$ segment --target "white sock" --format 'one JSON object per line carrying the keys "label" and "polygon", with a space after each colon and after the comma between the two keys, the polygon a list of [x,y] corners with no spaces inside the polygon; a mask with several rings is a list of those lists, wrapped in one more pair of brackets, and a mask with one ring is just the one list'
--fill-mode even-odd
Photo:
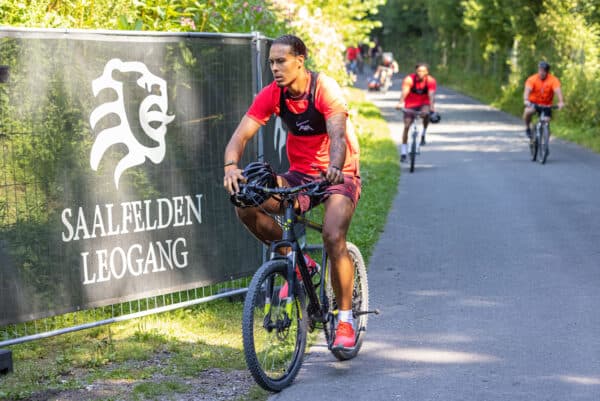
{"label": "white sock", "polygon": [[346,322],[352,325],[353,325],[353,317],[352,310],[339,310],[338,315],[338,317],[339,321],[344,322]]}
{"label": "white sock", "polygon": [[402,144],[401,149],[401,153],[402,155],[406,155],[407,153],[407,144]]}

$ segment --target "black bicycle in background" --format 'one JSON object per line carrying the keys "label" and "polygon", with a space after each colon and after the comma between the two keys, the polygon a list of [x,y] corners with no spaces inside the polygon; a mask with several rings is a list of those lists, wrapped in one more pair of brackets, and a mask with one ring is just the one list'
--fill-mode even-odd
{"label": "black bicycle in background", "polygon": [[550,110],[559,108],[556,105],[550,106],[539,105],[534,103],[529,103],[535,110],[538,115],[538,120],[535,126],[534,132],[532,133],[529,144],[531,156],[531,160],[535,162],[536,160],[542,164],[546,163],[549,153],[550,127]]}
{"label": "black bicycle in background", "polygon": [[[366,266],[360,251],[354,244],[346,243],[355,269],[352,307],[355,324],[356,344],[353,349],[333,349],[338,309],[331,283],[330,264],[322,244],[302,249],[294,229],[298,223],[322,233],[322,225],[295,214],[294,201],[300,194],[312,196],[322,195],[329,184],[325,181],[318,181],[295,187],[270,188],[250,184],[242,184],[242,190],[261,191],[280,200],[284,209],[282,239],[271,244],[269,248],[269,260],[257,270],[248,288],[244,306],[242,327],[244,351],[247,365],[256,382],[266,390],[278,392],[292,383],[301,366],[307,343],[307,332],[316,328],[323,329],[329,350],[341,361],[355,357],[361,348],[367,325],[368,313],[380,313],[368,309],[369,302]],[[311,277],[303,255],[304,251],[321,251],[322,271],[318,275]],[[278,252],[282,248],[292,250],[288,257]],[[287,290],[282,293],[282,289],[287,283]],[[300,273],[298,278],[296,265]]]}

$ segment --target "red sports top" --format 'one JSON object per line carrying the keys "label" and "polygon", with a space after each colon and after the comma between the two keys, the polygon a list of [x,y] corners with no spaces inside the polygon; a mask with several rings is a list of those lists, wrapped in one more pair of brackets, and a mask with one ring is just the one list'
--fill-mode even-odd
{"label": "red sports top", "polygon": [[[428,91],[436,91],[437,84],[435,79],[431,76],[427,75],[423,81],[419,82],[420,81],[413,82],[413,74],[408,74],[403,81],[402,87],[403,89],[408,86],[411,89],[413,88],[419,91],[423,90],[427,86]],[[408,95],[404,100],[405,102],[405,108],[415,108],[420,107],[424,105],[430,105],[430,99],[428,93],[420,94],[415,93],[411,90]]]}
{"label": "red sports top", "polygon": [[[291,171],[296,171],[306,174],[315,175],[319,173],[310,165],[315,165],[324,170],[329,166],[330,159],[329,155],[330,139],[326,132],[315,135],[295,135],[288,131],[286,145],[286,149]],[[317,80],[314,97],[314,107],[327,119],[338,113],[348,114],[347,106],[341,89],[335,80],[320,73]],[[246,115],[264,126],[273,114],[280,115],[280,97],[281,89],[274,81],[257,95]],[[359,175],[359,145],[352,124],[347,119],[346,132],[346,158],[342,170],[344,174],[353,175]],[[308,99],[295,100],[286,98],[285,102],[290,112],[297,114],[303,113],[308,107]],[[310,86],[310,73],[306,90],[308,94]]]}

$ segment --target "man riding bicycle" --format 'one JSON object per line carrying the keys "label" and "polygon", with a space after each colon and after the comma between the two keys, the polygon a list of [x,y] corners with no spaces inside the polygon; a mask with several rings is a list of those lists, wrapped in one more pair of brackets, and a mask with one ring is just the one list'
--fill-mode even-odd
{"label": "man riding bicycle", "polygon": [[[525,82],[524,97],[524,103],[525,107],[523,117],[526,127],[526,134],[531,140],[532,136],[530,125],[533,114],[536,113],[536,108],[533,104],[543,106],[552,107],[555,93],[558,98],[558,108],[561,109],[564,107],[564,101],[561,89],[561,85],[559,79],[550,73],[550,65],[545,61],[541,61],[538,65],[538,73],[530,76]],[[552,110],[548,108],[546,115],[549,121],[552,115]]]}
{"label": "man riding bicycle", "polygon": [[[239,192],[239,183],[246,181],[239,164],[246,144],[274,114],[280,116],[289,129],[286,146],[290,167],[289,171],[276,177],[277,186],[295,186],[322,179],[321,170],[332,185],[328,187],[326,194],[318,199],[299,196],[296,209],[302,213],[319,204],[324,203],[323,242],[332,264],[332,282],[339,310],[336,337],[333,347],[339,349],[352,348],[355,344],[355,331],[353,325],[352,300],[354,281],[354,268],[346,246],[346,235],[361,192],[361,184],[359,172],[359,146],[351,125],[347,120],[348,110],[341,88],[332,78],[306,69],[307,49],[301,39],[292,35],[285,35],[274,40],[270,49],[269,60],[274,82],[261,90],[234,132],[225,150],[224,177],[224,187],[232,195]],[[271,214],[281,213],[281,205],[277,200],[269,198],[259,207],[235,208],[240,221],[259,239],[266,244],[282,238],[282,229]]]}
{"label": "man riding bicycle", "polygon": [[429,113],[435,111],[435,94],[437,87],[435,78],[429,75],[428,65],[424,63],[418,63],[415,67],[415,73],[406,76],[402,84],[402,90],[401,97],[395,109],[403,109],[402,104],[404,100],[404,126],[401,150],[401,162],[405,162],[407,154],[408,131],[418,112],[423,118],[423,129],[420,146],[426,145],[425,135],[429,122]]}

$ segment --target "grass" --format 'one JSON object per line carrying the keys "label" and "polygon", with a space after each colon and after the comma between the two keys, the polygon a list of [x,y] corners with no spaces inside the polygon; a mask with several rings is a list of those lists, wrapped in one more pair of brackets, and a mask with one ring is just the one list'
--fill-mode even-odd
{"label": "grass", "polygon": [[[193,379],[207,369],[219,368],[226,372],[246,369],[243,354],[241,328],[242,303],[219,300],[210,303],[102,327],[12,346],[15,372],[0,378],[0,400],[41,399],[66,391],[76,391],[95,383],[123,382],[129,390],[119,394],[105,395],[96,399],[140,400],[167,399],[191,389],[182,379]],[[349,232],[349,239],[360,247],[367,261],[384,226],[387,214],[398,185],[400,170],[396,147],[390,138],[388,129],[377,108],[365,100],[364,92],[348,88],[352,119],[356,125],[361,147],[362,196]],[[267,400],[268,393],[255,386],[235,401]]]}

